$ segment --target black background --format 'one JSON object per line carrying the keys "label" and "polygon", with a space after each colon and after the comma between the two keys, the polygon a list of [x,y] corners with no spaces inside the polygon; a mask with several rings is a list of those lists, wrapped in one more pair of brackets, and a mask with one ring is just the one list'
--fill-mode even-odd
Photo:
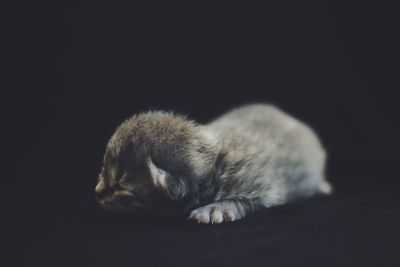
{"label": "black background", "polygon": [[[7,226],[11,264],[29,266],[148,266],[176,265],[241,266],[312,265],[319,266],[398,265],[400,211],[398,207],[399,114],[398,97],[398,25],[394,7],[372,2],[302,1],[281,1],[258,4],[228,2],[222,5],[198,3],[117,4],[113,2],[82,2],[77,3],[20,4],[5,21],[8,60],[4,76],[10,80],[2,111],[4,129],[3,157],[10,161],[3,171],[3,194],[11,223]],[[106,213],[98,208],[94,199],[93,190],[107,140],[121,121],[134,113],[151,109],[166,109],[183,113],[202,123],[238,105],[252,102],[271,102],[313,126],[320,136],[329,153],[328,176],[335,188],[335,194],[328,198],[317,198],[259,212],[233,224],[211,226],[147,217],[138,218]]]}

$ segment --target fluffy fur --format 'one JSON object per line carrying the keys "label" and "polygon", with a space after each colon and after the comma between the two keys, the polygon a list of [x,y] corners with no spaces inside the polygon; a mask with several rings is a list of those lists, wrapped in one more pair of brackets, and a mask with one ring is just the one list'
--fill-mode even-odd
{"label": "fluffy fur", "polygon": [[234,109],[206,125],[200,125],[183,116],[161,111],[142,113],[134,116],[122,123],[108,142],[104,159],[104,164],[95,190],[100,204],[105,208],[112,210],[133,212],[139,210],[145,210],[166,217],[185,217],[201,223],[219,223],[237,220],[259,209],[281,204],[299,198],[308,197],[318,193],[327,194],[331,192],[331,188],[324,175],[324,170],[326,154],[314,132],[307,126],[273,106],[264,104],[255,104]]}

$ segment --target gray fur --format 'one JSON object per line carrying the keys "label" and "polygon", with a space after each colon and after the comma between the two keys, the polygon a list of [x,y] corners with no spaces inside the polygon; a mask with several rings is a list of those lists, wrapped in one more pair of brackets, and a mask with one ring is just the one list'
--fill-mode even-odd
{"label": "gray fur", "polygon": [[206,125],[199,125],[183,116],[165,112],[149,112],[136,115],[124,122],[113,135],[107,146],[103,167],[96,190],[100,203],[105,207],[113,210],[134,211],[138,209],[144,209],[165,217],[175,217],[184,216],[202,223],[217,223],[236,220],[263,207],[269,207],[282,204],[295,199],[311,196],[318,193],[328,194],[332,189],[324,176],[324,170],[326,154],[314,132],[307,126],[272,105],[255,104],[241,107],[229,112]]}

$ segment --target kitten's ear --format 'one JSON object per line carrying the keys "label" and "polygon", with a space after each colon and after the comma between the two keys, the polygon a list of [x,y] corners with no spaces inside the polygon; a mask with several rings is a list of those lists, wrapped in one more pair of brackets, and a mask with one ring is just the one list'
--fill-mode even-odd
{"label": "kitten's ear", "polygon": [[150,158],[147,162],[153,184],[157,187],[163,190],[171,199],[176,200],[182,199],[187,193],[186,187],[182,180],[157,167]]}

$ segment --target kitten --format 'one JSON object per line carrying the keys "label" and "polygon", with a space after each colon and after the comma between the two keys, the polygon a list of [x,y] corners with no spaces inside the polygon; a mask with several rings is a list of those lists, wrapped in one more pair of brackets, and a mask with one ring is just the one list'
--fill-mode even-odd
{"label": "kitten", "polygon": [[135,115],[121,124],[108,142],[104,158],[104,162],[95,191],[99,202],[104,208],[116,211],[134,211],[145,210],[164,217],[184,217],[202,223],[218,223],[237,220],[259,209],[279,205],[298,198],[308,197],[318,193],[327,194],[331,192],[331,185],[325,180],[324,169],[326,154],[314,132],[307,126],[273,106],[264,104],[242,106],[229,112],[206,125],[200,125],[183,116],[161,111],[154,111]]}

